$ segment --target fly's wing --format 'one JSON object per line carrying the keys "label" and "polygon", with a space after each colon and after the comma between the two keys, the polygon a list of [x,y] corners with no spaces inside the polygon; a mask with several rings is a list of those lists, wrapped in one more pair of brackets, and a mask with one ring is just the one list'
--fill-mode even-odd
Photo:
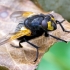
{"label": "fly's wing", "polygon": [[10,17],[13,21],[20,22],[21,23],[27,18],[33,15],[38,14],[33,12],[27,11],[16,11],[12,13]]}
{"label": "fly's wing", "polygon": [[[1,39],[0,40],[0,45],[6,44],[5,43],[18,38],[22,36],[26,36],[24,35],[29,36],[31,35],[31,31],[28,29],[24,27],[24,20],[29,17],[36,14],[36,13],[31,12],[27,11],[15,11],[17,12],[13,12],[10,17],[10,18],[15,20],[17,23],[17,20],[19,24],[16,26],[14,33],[10,34],[12,33],[8,33],[7,36],[6,36]],[[14,26],[13,25],[13,27],[14,27]]]}
{"label": "fly's wing", "polygon": [[12,13],[10,17],[12,20],[19,23],[15,30],[15,32],[19,31],[24,25],[24,20],[27,18],[37,14],[37,13],[32,12],[28,11],[16,11]]}
{"label": "fly's wing", "polygon": [[9,42],[10,36],[10,35],[6,36],[5,36],[0,39],[0,45],[2,45],[8,42]]}
{"label": "fly's wing", "polygon": [[17,32],[13,35],[11,36],[9,40],[13,40],[23,36],[31,36],[31,31],[28,29],[24,27],[21,28],[23,29]]}
{"label": "fly's wing", "polygon": [[16,39],[22,36],[30,36],[31,35],[31,31],[28,29],[24,27],[23,28],[23,29],[15,33],[11,34],[10,34],[2,39],[0,39],[0,45],[2,45],[6,43]]}

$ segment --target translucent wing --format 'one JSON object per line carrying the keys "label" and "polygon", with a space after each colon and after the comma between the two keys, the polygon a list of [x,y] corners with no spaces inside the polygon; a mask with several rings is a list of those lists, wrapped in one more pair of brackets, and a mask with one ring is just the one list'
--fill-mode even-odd
{"label": "translucent wing", "polygon": [[29,29],[25,28],[22,29],[24,30],[21,30],[15,33],[11,34],[10,33],[7,37],[6,35],[3,39],[0,39],[0,45],[2,45],[8,42],[16,39],[22,36],[30,36],[31,35],[31,31]]}
{"label": "translucent wing", "polygon": [[10,17],[13,21],[20,23],[20,25],[19,23],[15,30],[16,32],[20,30],[24,25],[24,20],[29,17],[33,15],[34,15],[38,14],[33,12],[27,11],[16,11],[12,13]]}
{"label": "translucent wing", "polygon": [[[17,27],[16,25],[14,33],[10,34],[11,33],[6,34],[8,35],[6,36],[1,39],[0,40],[0,45],[5,44],[7,42],[11,41],[20,37],[23,36],[27,35],[28,37],[31,33],[32,32],[28,29],[24,27],[24,20],[29,17],[36,14],[36,13],[25,11],[15,11],[17,12],[13,12],[10,17],[12,19],[19,23],[18,26],[16,23]],[[13,26],[14,28],[14,25]]]}
{"label": "translucent wing", "polygon": [[33,12],[27,11],[16,11],[12,13],[10,17],[13,21],[20,22],[22,22],[27,18],[33,15],[38,14]]}

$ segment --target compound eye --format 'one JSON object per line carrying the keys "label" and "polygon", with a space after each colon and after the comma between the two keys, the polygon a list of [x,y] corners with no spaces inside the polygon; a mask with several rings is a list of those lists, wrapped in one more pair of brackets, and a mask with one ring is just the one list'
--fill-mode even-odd
{"label": "compound eye", "polygon": [[46,30],[47,26],[47,21],[46,20],[47,19],[43,20],[41,24],[43,28],[45,28]]}

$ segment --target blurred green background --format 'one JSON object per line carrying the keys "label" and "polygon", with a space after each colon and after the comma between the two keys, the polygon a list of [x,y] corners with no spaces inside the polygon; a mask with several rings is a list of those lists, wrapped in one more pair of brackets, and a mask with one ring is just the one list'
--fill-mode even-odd
{"label": "blurred green background", "polygon": [[66,43],[62,42],[58,42],[56,43],[50,48],[48,52],[45,53],[41,60],[41,61],[38,66],[37,70],[70,70],[70,42]]}
{"label": "blurred green background", "polygon": [[31,0],[33,1],[40,7],[44,10],[47,11],[54,11],[60,14],[66,19],[69,21],[70,21],[70,0]]}

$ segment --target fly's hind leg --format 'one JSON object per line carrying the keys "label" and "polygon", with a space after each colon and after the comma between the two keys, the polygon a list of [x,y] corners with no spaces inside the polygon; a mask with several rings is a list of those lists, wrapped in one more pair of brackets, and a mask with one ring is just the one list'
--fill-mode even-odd
{"label": "fly's hind leg", "polygon": [[35,63],[37,61],[39,53],[38,49],[39,47],[31,43],[24,38],[25,42],[26,42],[31,45],[35,48],[36,48],[37,52],[36,53],[36,57],[34,61]]}
{"label": "fly's hind leg", "polygon": [[19,42],[19,46],[16,46],[12,44],[9,44],[13,47],[17,48],[21,48],[24,47],[20,44],[25,41],[21,40]]}
{"label": "fly's hind leg", "polygon": [[23,46],[21,44],[22,42],[26,42],[31,45],[35,48],[36,48],[37,52],[36,53],[36,57],[34,61],[35,63],[37,61],[39,53],[38,49],[39,47],[31,43],[24,38],[21,40],[20,39],[19,46],[15,46],[11,44],[12,47],[18,48],[22,48]]}

